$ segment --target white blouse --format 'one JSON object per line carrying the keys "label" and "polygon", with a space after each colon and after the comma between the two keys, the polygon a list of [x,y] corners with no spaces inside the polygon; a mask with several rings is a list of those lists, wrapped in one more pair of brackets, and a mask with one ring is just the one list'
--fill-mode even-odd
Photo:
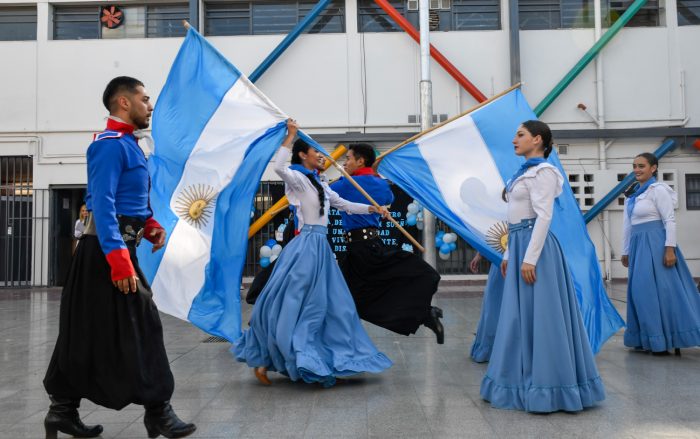
{"label": "white blouse", "polygon": [[[529,264],[536,265],[542,250],[552,220],[554,200],[562,193],[564,178],[557,168],[548,163],[542,163],[527,170],[523,175],[516,179],[511,191],[508,195],[508,220],[510,224],[517,224],[524,220],[536,218],[531,237],[523,261]],[[508,249],[505,250],[503,259],[508,260]]]}
{"label": "white blouse", "polygon": [[633,225],[659,220],[663,221],[666,233],[665,246],[670,247],[676,247],[677,243],[676,238],[676,229],[674,205],[677,201],[677,194],[671,187],[661,181],[653,184],[643,193],[638,196],[635,203],[631,219],[627,214],[627,206],[630,199],[625,199],[625,209],[623,213],[623,232],[622,255],[628,255],[631,231]]}
{"label": "white blouse", "polygon": [[74,229],[74,236],[77,240],[78,239],[83,235],[85,228],[85,224],[79,219],[75,222]]}
{"label": "white blouse", "polygon": [[330,188],[324,175],[321,175],[321,184],[325,192],[324,217],[319,216],[319,208],[318,193],[316,189],[305,175],[299,171],[288,169],[291,152],[287,147],[280,147],[274,163],[274,170],[282,179],[285,183],[285,193],[291,205],[295,206],[299,230],[306,224],[327,226],[328,222],[329,205],[350,214],[368,214],[370,205],[350,202],[342,198]]}

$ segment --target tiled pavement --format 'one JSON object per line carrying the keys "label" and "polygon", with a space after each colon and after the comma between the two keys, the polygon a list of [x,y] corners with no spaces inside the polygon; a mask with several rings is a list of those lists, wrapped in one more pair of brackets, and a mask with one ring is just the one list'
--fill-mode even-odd
{"label": "tiled pavement", "polygon": [[[433,334],[422,329],[413,337],[398,336],[368,324],[367,328],[378,347],[396,363],[382,375],[357,377],[331,389],[291,382],[279,375],[271,374],[273,386],[261,387],[246,366],[234,361],[225,343],[201,343],[207,335],[185,322],[163,315],[166,345],[176,382],[173,404],[180,417],[198,423],[197,438],[485,438],[508,437],[559,438],[570,437],[593,438],[700,438],[700,349],[684,349],[682,357],[657,357],[629,351],[622,346],[621,332],[611,339],[596,358],[609,396],[600,406],[575,414],[560,413],[539,415],[493,409],[479,398],[479,385],[486,366],[472,363],[467,356],[479,315],[482,286],[443,286],[435,302],[445,310],[446,344],[437,346]],[[49,404],[41,383],[52,350],[58,325],[59,290],[0,290],[0,438],[43,438],[43,418]],[[146,438],[141,407],[132,405],[119,412],[103,409],[85,400],[80,410],[85,423],[101,423],[105,426],[104,438]],[[625,284],[614,284],[610,289],[616,305],[624,317]],[[251,308],[244,304],[244,322]]]}

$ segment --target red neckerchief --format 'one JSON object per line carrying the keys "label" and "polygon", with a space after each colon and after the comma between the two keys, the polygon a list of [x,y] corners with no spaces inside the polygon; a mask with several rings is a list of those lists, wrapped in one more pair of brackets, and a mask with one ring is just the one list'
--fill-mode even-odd
{"label": "red neckerchief", "polygon": [[352,176],[362,176],[371,175],[375,176],[377,175],[373,169],[374,168],[368,167],[364,167],[358,169],[353,172]]}
{"label": "red neckerchief", "polygon": [[106,130],[113,131],[121,132],[125,134],[133,134],[135,127],[132,125],[122,122],[116,120],[108,117],[107,121]]}

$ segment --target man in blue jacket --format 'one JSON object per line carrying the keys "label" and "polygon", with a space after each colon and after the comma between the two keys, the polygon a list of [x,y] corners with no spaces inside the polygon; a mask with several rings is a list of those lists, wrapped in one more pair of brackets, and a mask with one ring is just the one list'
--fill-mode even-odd
{"label": "man in blue jacket", "polygon": [[[380,216],[375,214],[353,215],[341,213],[345,232],[347,253],[340,261],[340,266],[353,297],[359,314],[362,319],[402,335],[411,335],[423,324],[435,332],[439,344],[444,343],[444,329],[440,321],[442,310],[431,305],[432,297],[437,290],[440,276],[432,267],[415,254],[385,244],[379,236]],[[367,143],[350,144],[344,166],[349,175],[380,205],[389,205],[395,200],[389,184],[375,173],[372,167],[376,158],[374,148]],[[353,202],[369,204],[368,200],[344,177],[332,184],[331,188],[343,198]]]}
{"label": "man in blue jacket", "polygon": [[103,102],[110,114],[105,131],[96,134],[87,152],[88,182],[86,204],[90,212],[85,230],[77,246],[66,283],[62,291],[58,337],[44,383],[51,400],[51,406],[45,420],[46,438],[55,438],[58,431],[77,437],[97,437],[103,430],[102,426],[84,426],[77,411],[81,399],[85,398],[105,407],[119,410],[129,404],[139,404],[145,406],[144,422],[150,439],[162,435],[169,438],[184,437],[195,431],[195,425],[185,423],[176,416],[169,402],[175,386],[164,345],[162,326],[150,288],[138,264],[135,251],[143,236],[153,243],[153,251],[159,250],[165,244],[165,231],[153,218],[149,200],[150,183],[145,156],[138,144],[139,131],[148,127],[153,106],[142,82],[130,77],[116,77],[108,84],[103,95]]}

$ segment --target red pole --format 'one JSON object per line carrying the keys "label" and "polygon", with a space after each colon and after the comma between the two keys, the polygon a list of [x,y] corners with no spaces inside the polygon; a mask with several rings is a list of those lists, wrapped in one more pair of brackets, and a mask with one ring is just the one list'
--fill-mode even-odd
{"label": "red pole", "polygon": [[[468,92],[479,102],[487,101],[487,97],[482,93],[442,54],[431,44],[430,49],[431,56],[436,61]],[[420,43],[420,39],[418,31],[386,0],[374,0],[376,4],[380,6],[403,30],[417,42]]]}

